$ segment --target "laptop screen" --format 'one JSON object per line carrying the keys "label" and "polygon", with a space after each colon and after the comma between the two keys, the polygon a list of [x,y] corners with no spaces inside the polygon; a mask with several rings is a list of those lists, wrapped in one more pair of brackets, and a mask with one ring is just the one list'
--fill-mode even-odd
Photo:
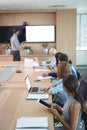
{"label": "laptop screen", "polygon": [[28,77],[29,76],[26,76],[25,81],[26,85],[28,89],[28,92],[31,86],[30,81]]}

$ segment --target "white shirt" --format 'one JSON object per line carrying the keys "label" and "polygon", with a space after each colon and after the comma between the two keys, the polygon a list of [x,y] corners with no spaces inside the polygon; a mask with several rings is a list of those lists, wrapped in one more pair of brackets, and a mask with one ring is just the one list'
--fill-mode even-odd
{"label": "white shirt", "polygon": [[11,36],[11,44],[12,50],[17,51],[15,50],[20,50],[20,44],[18,38],[16,34],[13,34],[12,38]]}

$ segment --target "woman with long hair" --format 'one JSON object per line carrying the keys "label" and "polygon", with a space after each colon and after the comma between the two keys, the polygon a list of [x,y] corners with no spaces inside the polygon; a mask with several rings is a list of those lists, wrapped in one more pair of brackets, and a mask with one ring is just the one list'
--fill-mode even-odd
{"label": "woman with long hair", "polygon": [[60,100],[63,104],[65,102],[67,98],[67,94],[63,89],[63,82],[62,84],[63,79],[66,75],[70,75],[71,74],[71,70],[69,64],[70,63],[64,62],[63,61],[59,63],[57,69],[57,79],[56,84],[53,80],[53,86],[49,91],[49,93],[55,95],[53,94],[58,94],[59,95],[59,99],[58,102],[60,102]]}
{"label": "woman with long hair", "polygon": [[[63,87],[64,91],[68,94],[68,98],[63,107],[63,108],[58,105],[53,103],[52,105],[51,103],[51,107],[50,111],[56,116],[58,120],[62,123],[65,130],[87,130],[87,108],[86,103],[82,96],[79,94],[77,88],[78,90],[78,82],[76,78],[77,77],[75,77],[72,75],[67,75],[69,76],[65,76],[63,79]],[[62,118],[59,113],[60,112],[62,112],[64,116],[65,120],[63,119]]]}

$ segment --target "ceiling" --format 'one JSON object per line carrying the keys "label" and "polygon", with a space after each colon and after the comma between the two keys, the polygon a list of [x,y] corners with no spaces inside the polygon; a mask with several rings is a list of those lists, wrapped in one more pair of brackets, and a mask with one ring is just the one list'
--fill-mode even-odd
{"label": "ceiling", "polygon": [[87,0],[0,0],[0,10],[19,10],[34,9],[65,9],[76,8],[78,12],[87,12]]}

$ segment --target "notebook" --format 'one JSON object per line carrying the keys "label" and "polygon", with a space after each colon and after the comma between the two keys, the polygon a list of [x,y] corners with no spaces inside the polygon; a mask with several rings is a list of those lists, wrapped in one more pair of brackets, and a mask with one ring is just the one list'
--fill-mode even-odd
{"label": "notebook", "polygon": [[40,99],[44,100],[48,100],[49,98],[49,94],[39,94],[41,93],[37,94],[31,94],[29,93],[26,98],[26,100],[38,100]]}
{"label": "notebook", "polygon": [[38,94],[39,92],[40,94],[45,92],[47,88],[46,89],[41,87],[37,87],[31,86],[30,80],[28,75],[26,75],[25,79],[25,83],[27,87],[29,93],[34,93],[32,94],[37,93]]}
{"label": "notebook", "polygon": [[46,128],[48,128],[48,117],[22,117],[17,119],[16,128],[18,129],[22,128],[23,130],[25,128],[27,130],[28,128],[33,129],[40,130],[38,129],[42,128],[42,130]]}

